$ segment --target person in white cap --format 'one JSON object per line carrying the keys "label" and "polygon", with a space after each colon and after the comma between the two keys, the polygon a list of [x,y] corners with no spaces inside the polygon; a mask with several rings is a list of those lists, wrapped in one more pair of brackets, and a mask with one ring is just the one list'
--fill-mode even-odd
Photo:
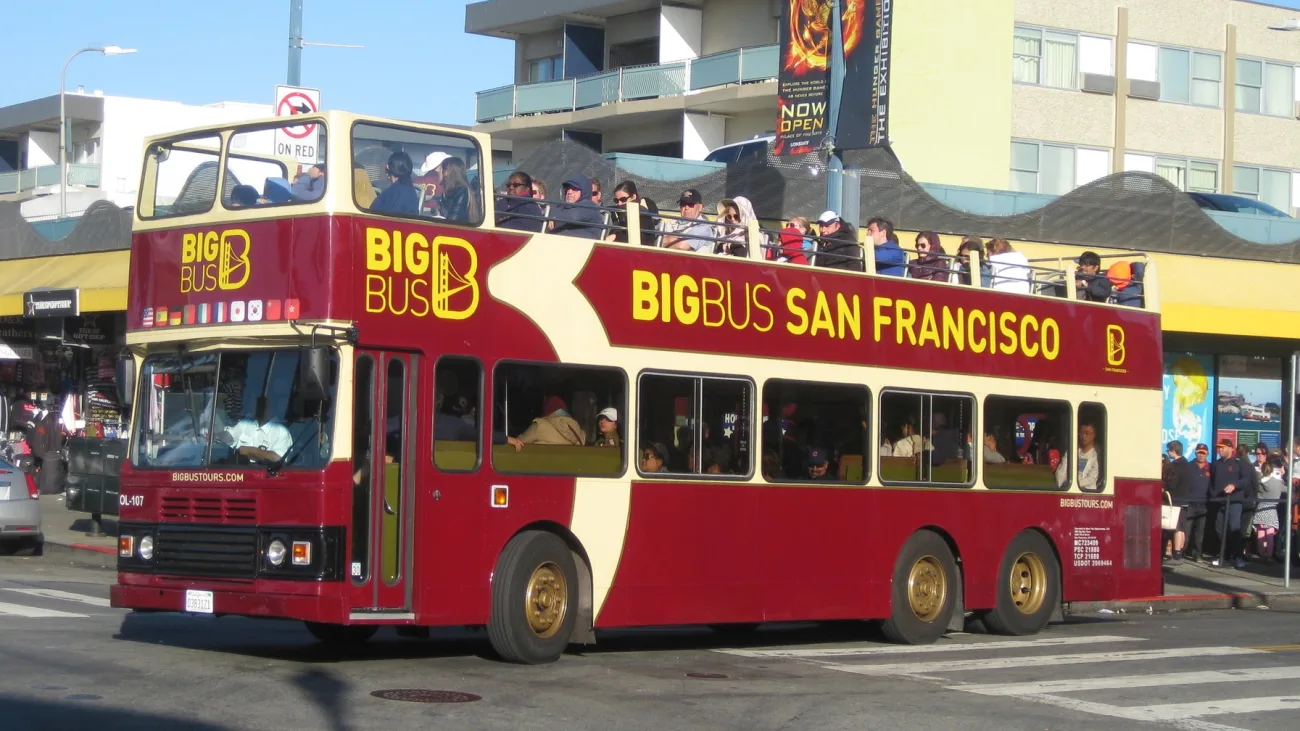
{"label": "person in white cap", "polygon": [[618,411],[611,406],[598,412],[598,432],[595,442],[595,446],[608,447],[621,447],[621,441],[618,431]]}
{"label": "person in white cap", "polygon": [[844,221],[834,210],[826,210],[818,219],[820,239],[818,253],[815,260],[816,266],[853,271],[865,271],[863,260],[863,251],[851,224]]}
{"label": "person in white cap", "polygon": [[437,213],[437,196],[443,193],[442,173],[439,169],[443,162],[452,156],[444,152],[436,151],[427,155],[422,166],[413,180],[414,185],[424,189],[424,207],[426,212]]}

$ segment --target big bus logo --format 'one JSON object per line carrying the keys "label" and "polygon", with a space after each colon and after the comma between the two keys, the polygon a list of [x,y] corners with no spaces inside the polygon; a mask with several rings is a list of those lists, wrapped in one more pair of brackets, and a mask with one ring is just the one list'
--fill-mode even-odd
{"label": "big bus logo", "polygon": [[1114,367],[1118,367],[1123,365],[1126,359],[1125,332],[1121,326],[1115,325],[1108,325],[1106,333],[1107,349],[1107,361],[1109,366]]}
{"label": "big bus logo", "polygon": [[251,250],[251,239],[244,229],[231,229],[220,232],[214,231],[183,234],[180,276],[180,293],[197,293],[224,290],[237,290],[246,284],[251,274],[250,254]]}
{"label": "big bus logo", "polygon": [[441,319],[464,320],[473,315],[479,305],[480,293],[477,275],[478,261],[476,251],[467,240],[449,236],[435,236],[431,241],[419,232],[407,233],[368,227],[366,231],[366,266],[365,299],[367,312],[420,317],[434,316]]}

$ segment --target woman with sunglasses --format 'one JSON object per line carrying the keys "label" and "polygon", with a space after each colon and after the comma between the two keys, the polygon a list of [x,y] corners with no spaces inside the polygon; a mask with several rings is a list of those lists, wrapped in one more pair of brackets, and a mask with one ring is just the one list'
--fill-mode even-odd
{"label": "woman with sunglasses", "polygon": [[498,198],[496,202],[496,226],[502,228],[530,232],[541,232],[545,223],[542,209],[532,198],[532,186],[534,182],[528,174],[522,171],[515,171],[509,178],[505,188],[505,195]]}
{"label": "woman with sunglasses", "polygon": [[944,252],[938,234],[932,231],[924,231],[917,235],[916,244],[917,259],[908,265],[908,276],[913,279],[919,279],[944,282],[949,281],[952,272],[949,266],[947,259],[943,257]]}

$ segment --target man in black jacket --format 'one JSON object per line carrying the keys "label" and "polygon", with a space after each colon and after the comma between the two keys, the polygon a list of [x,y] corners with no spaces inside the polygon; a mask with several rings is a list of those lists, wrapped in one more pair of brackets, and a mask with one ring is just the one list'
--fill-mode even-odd
{"label": "man in black jacket", "polygon": [[816,265],[821,267],[861,272],[865,271],[862,247],[851,224],[844,221],[836,212],[827,210],[818,219],[820,235],[818,243],[818,252],[815,258]]}
{"label": "man in black jacket", "polygon": [[1170,563],[1179,564],[1183,563],[1188,527],[1190,521],[1188,517],[1189,508],[1186,504],[1190,497],[1192,474],[1192,466],[1183,455],[1182,443],[1176,439],[1167,444],[1166,453],[1169,459],[1163,474],[1164,487],[1174,505],[1182,507],[1177,528],[1173,537],[1173,548]]}
{"label": "man in black jacket", "polygon": [[1101,263],[1099,255],[1091,251],[1085,251],[1078,259],[1079,268],[1075,283],[1076,291],[1076,299],[1095,302],[1107,302],[1112,294],[1112,285],[1107,275],[1100,271]]}
{"label": "man in black jacket", "polygon": [[1208,447],[1202,443],[1195,447],[1195,461],[1190,463],[1187,474],[1187,507],[1182,514],[1182,526],[1189,539],[1187,550],[1189,559],[1201,562],[1204,543],[1204,531],[1207,518],[1207,503],[1212,485],[1212,467],[1208,460]]}
{"label": "man in black jacket", "polygon": [[1213,463],[1211,497],[1216,501],[1211,503],[1215,528],[1223,558],[1221,562],[1217,557],[1210,564],[1214,566],[1229,564],[1240,570],[1247,564],[1242,556],[1241,518],[1243,501],[1253,499],[1248,493],[1252,478],[1245,471],[1253,469],[1248,463],[1244,463],[1235,456],[1233,441],[1224,438],[1217,445],[1219,458]]}
{"label": "man in black jacket", "polygon": [[531,232],[541,232],[545,224],[541,207],[531,198],[532,184],[531,176],[527,172],[516,171],[509,178],[506,187],[506,196],[498,198],[496,202],[496,225],[500,228]]}
{"label": "man in black jacket", "polygon": [[566,204],[557,206],[552,211],[550,224],[553,233],[582,238],[597,239],[601,238],[604,225],[602,211],[590,201],[589,193],[591,182],[589,178],[575,176],[563,184],[563,194]]}

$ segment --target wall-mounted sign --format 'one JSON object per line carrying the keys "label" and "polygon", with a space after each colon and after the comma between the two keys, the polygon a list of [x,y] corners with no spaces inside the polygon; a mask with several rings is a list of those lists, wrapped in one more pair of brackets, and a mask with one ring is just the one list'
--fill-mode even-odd
{"label": "wall-mounted sign", "polygon": [[26,317],[35,318],[74,317],[80,314],[79,305],[79,289],[51,289],[31,291],[24,294],[24,313]]}

